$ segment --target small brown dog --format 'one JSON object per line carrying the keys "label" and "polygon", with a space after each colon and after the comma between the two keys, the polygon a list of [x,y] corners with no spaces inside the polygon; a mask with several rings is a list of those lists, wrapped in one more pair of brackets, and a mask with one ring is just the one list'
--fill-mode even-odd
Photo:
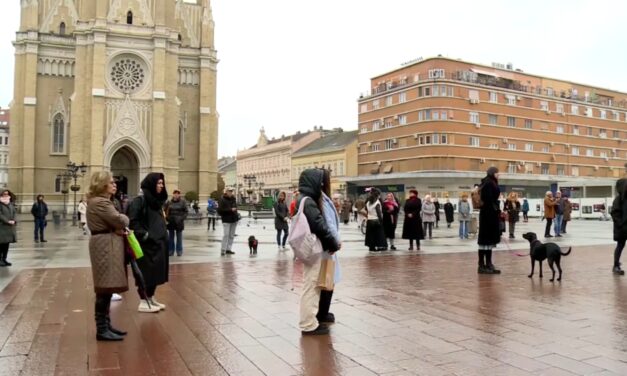
{"label": "small brown dog", "polygon": [[248,244],[250,252],[250,255],[255,255],[257,254],[258,242],[255,237],[256,236],[251,235],[248,239]]}

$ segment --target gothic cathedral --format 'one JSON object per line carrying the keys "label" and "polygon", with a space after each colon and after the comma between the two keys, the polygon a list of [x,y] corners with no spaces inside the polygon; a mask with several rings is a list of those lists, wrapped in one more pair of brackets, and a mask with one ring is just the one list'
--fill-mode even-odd
{"label": "gothic cathedral", "polygon": [[150,171],[164,172],[168,190],[197,191],[202,203],[217,186],[217,158],[218,114],[216,110],[216,67],[218,62],[214,42],[214,24],[209,0],[21,0],[21,25],[15,40],[15,67],[14,96],[11,113],[9,188],[15,193],[22,208],[29,207],[38,193],[44,194],[53,207],[59,207],[68,182],[63,176],[69,162],[88,165],[85,176],[77,181],[81,192],[87,192],[91,172],[103,169],[111,170],[118,181],[119,189],[131,196],[138,195],[141,178]]}

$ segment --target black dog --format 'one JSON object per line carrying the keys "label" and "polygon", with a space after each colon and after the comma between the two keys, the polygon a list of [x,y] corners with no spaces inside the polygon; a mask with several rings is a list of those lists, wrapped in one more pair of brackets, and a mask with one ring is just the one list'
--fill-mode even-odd
{"label": "black dog", "polygon": [[562,271],[560,264],[561,256],[566,256],[570,254],[572,246],[570,247],[566,253],[563,253],[558,245],[554,243],[543,243],[537,239],[537,235],[531,231],[522,235],[524,239],[527,239],[530,243],[530,254],[532,269],[528,277],[532,278],[534,271],[535,261],[539,261],[540,269],[539,277],[543,278],[542,269],[542,262],[547,259],[548,264],[552,271],[552,277],[549,281],[553,282],[555,278],[555,271],[553,266],[554,262],[559,272],[559,276],[556,281],[561,281]]}
{"label": "black dog", "polygon": [[257,253],[258,242],[254,236],[252,234],[248,239],[248,244],[250,252],[250,255],[256,255]]}

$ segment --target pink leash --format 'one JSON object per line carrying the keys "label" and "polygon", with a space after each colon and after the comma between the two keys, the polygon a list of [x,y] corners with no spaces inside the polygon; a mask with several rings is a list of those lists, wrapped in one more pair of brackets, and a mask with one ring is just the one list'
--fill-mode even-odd
{"label": "pink leash", "polygon": [[[504,240],[504,242],[506,245],[509,252],[513,252],[511,248],[510,244],[508,240]],[[513,255],[520,257],[525,257],[530,255],[528,254],[522,254],[517,252]]]}

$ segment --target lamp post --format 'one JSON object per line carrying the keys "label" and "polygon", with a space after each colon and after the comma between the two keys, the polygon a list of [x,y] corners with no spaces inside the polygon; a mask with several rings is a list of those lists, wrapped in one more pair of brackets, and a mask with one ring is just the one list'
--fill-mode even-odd
{"label": "lamp post", "polygon": [[256,177],[254,174],[250,174],[250,175],[247,174],[243,176],[245,183],[247,183],[248,187],[247,191],[248,195],[248,200],[250,200],[250,197],[252,194],[253,193],[252,184],[256,182]]}
{"label": "lamp post", "polygon": [[59,179],[60,183],[61,192],[63,196],[63,211],[62,215],[63,219],[66,219],[67,207],[67,201],[69,193],[68,184],[70,177],[67,172],[65,172],[57,175],[57,179]]}
{"label": "lamp post", "polygon": [[80,189],[80,185],[77,184],[77,180],[79,177],[83,177],[87,170],[87,166],[83,163],[77,165],[73,162],[69,161],[66,166],[67,168],[67,176],[75,181],[73,183],[70,187],[70,191],[74,192],[74,200],[72,220],[72,225],[76,227],[77,221],[77,211],[76,194]]}

